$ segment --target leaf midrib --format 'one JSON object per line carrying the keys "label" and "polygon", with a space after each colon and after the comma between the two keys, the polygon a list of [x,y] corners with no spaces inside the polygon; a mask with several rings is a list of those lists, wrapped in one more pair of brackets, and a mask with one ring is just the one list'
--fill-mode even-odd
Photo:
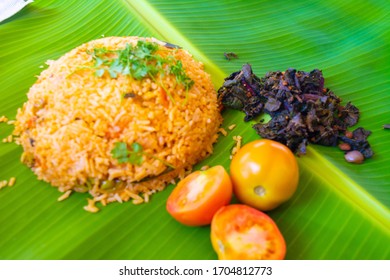
{"label": "leaf midrib", "polygon": [[390,212],[388,208],[381,203],[365,190],[364,187],[359,184],[340,170],[332,163],[312,147],[308,147],[308,155],[300,159],[300,162],[309,170],[325,181],[326,179],[326,185],[335,193],[345,201],[349,203],[353,208],[360,212],[362,216],[366,216],[372,221],[384,232],[390,235]]}

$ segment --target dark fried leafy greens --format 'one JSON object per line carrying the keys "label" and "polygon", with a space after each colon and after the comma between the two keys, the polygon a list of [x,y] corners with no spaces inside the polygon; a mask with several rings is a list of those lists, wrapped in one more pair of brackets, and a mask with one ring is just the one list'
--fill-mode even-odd
{"label": "dark fried leafy greens", "polygon": [[367,140],[371,132],[362,128],[358,128],[351,133],[347,129],[357,123],[359,119],[359,109],[349,102],[345,105],[341,105],[341,99],[335,95],[332,91],[324,86],[324,79],[321,70],[315,69],[310,72],[300,71],[290,68],[283,72],[279,71],[269,72],[262,78],[257,77],[249,64],[245,64],[240,71],[235,72],[228,76],[218,91],[218,96],[221,107],[239,110],[245,113],[245,121],[252,120],[263,113],[269,114],[271,118],[267,123],[258,122],[253,127],[261,137],[274,140],[286,144],[294,153],[305,154],[308,142],[328,146],[335,146],[342,142],[348,143],[351,150],[357,150],[363,154],[365,158],[371,157],[373,152]]}

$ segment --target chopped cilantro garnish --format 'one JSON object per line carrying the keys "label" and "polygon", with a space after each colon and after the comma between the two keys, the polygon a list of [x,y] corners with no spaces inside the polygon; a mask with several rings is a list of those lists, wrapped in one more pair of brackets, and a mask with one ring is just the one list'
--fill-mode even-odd
{"label": "chopped cilantro garnish", "polygon": [[118,160],[119,163],[129,163],[133,164],[138,165],[142,164],[143,160],[143,149],[141,145],[139,143],[135,142],[131,144],[131,150],[129,150],[127,144],[124,142],[116,142],[114,147],[111,151],[112,157]]}
{"label": "chopped cilantro garnish", "polygon": [[186,75],[181,61],[179,60],[175,62],[177,63],[170,66],[170,73],[176,76],[176,78],[177,82],[184,85],[186,89],[187,90],[191,88],[194,83],[194,81]]}
{"label": "chopped cilantro garnish", "polygon": [[142,145],[136,142],[135,142],[130,145],[130,150],[125,142],[116,142],[113,149],[111,150],[111,154],[113,158],[117,159],[118,163],[128,163],[137,165],[141,165],[143,161],[143,156],[147,156],[152,158],[158,160],[167,166],[173,169],[175,169],[175,167],[171,164],[160,158],[148,153],[144,152]]}
{"label": "chopped cilantro garnish", "polygon": [[[102,77],[107,72],[111,78],[117,78],[118,74],[128,75],[138,80],[149,77],[156,82],[156,77],[159,73],[160,77],[167,74],[175,75],[177,83],[183,85],[186,91],[187,91],[193,86],[194,82],[186,73],[180,60],[176,60],[173,56],[162,57],[156,53],[159,48],[158,43],[148,42],[140,40],[136,45],[126,44],[126,48],[119,50],[109,50],[105,48],[95,48],[89,52],[94,60],[95,76]],[[173,99],[170,95],[170,99],[173,101]]]}
{"label": "chopped cilantro garnish", "polygon": [[138,165],[142,164],[143,160],[143,148],[139,143],[135,142],[131,144],[131,150],[129,153],[128,163],[129,162]]}

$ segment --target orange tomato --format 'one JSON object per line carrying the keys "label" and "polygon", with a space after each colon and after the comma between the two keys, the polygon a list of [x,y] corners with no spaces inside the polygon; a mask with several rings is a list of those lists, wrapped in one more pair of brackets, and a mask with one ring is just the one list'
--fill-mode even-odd
{"label": "orange tomato", "polygon": [[286,252],[286,245],[283,237],[277,226],[269,216],[262,212],[249,206],[240,204],[232,204],[221,208],[214,216],[211,225],[211,239],[212,245],[220,260],[256,260],[260,259],[273,260],[279,260],[284,259]]}
{"label": "orange tomato", "polygon": [[297,188],[299,179],[299,171],[297,161],[294,155],[288,147],[276,141],[265,139],[256,140],[244,145],[234,156],[231,162],[230,169],[230,173],[233,185],[233,192],[240,202],[251,206],[263,211],[271,210],[275,208],[292,197]]}
{"label": "orange tomato", "polygon": [[204,171],[196,171],[192,173],[179,182],[168,198],[166,208],[171,216],[178,221],[186,225],[193,226],[200,226],[210,224],[213,216],[219,208],[230,203],[232,196],[232,184],[229,176],[224,167],[219,165],[210,168]]}

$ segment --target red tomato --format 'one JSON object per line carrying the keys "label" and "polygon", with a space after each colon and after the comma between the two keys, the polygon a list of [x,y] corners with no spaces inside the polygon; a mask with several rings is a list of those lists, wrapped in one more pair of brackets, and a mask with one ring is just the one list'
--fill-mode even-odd
{"label": "red tomato", "polygon": [[230,168],[230,172],[234,193],[240,202],[256,208],[262,211],[266,211],[274,209],[291,198],[295,192],[297,188],[299,180],[299,172],[297,160],[289,148],[283,144],[272,140],[264,139],[260,139],[245,144],[234,156],[231,162]]}
{"label": "red tomato", "polygon": [[193,226],[198,226],[210,224],[213,216],[219,208],[230,203],[232,196],[232,184],[229,176],[223,166],[215,166],[203,171],[195,171],[179,182],[168,198],[166,206],[167,210],[173,218],[186,225]]}
{"label": "red tomato", "polygon": [[211,239],[212,245],[217,254],[219,259],[224,260],[244,260],[265,259],[269,260],[274,259],[280,260],[285,258],[286,246],[285,241],[275,222],[266,214],[249,206],[241,204],[234,204],[223,207],[215,214],[211,224]]}

